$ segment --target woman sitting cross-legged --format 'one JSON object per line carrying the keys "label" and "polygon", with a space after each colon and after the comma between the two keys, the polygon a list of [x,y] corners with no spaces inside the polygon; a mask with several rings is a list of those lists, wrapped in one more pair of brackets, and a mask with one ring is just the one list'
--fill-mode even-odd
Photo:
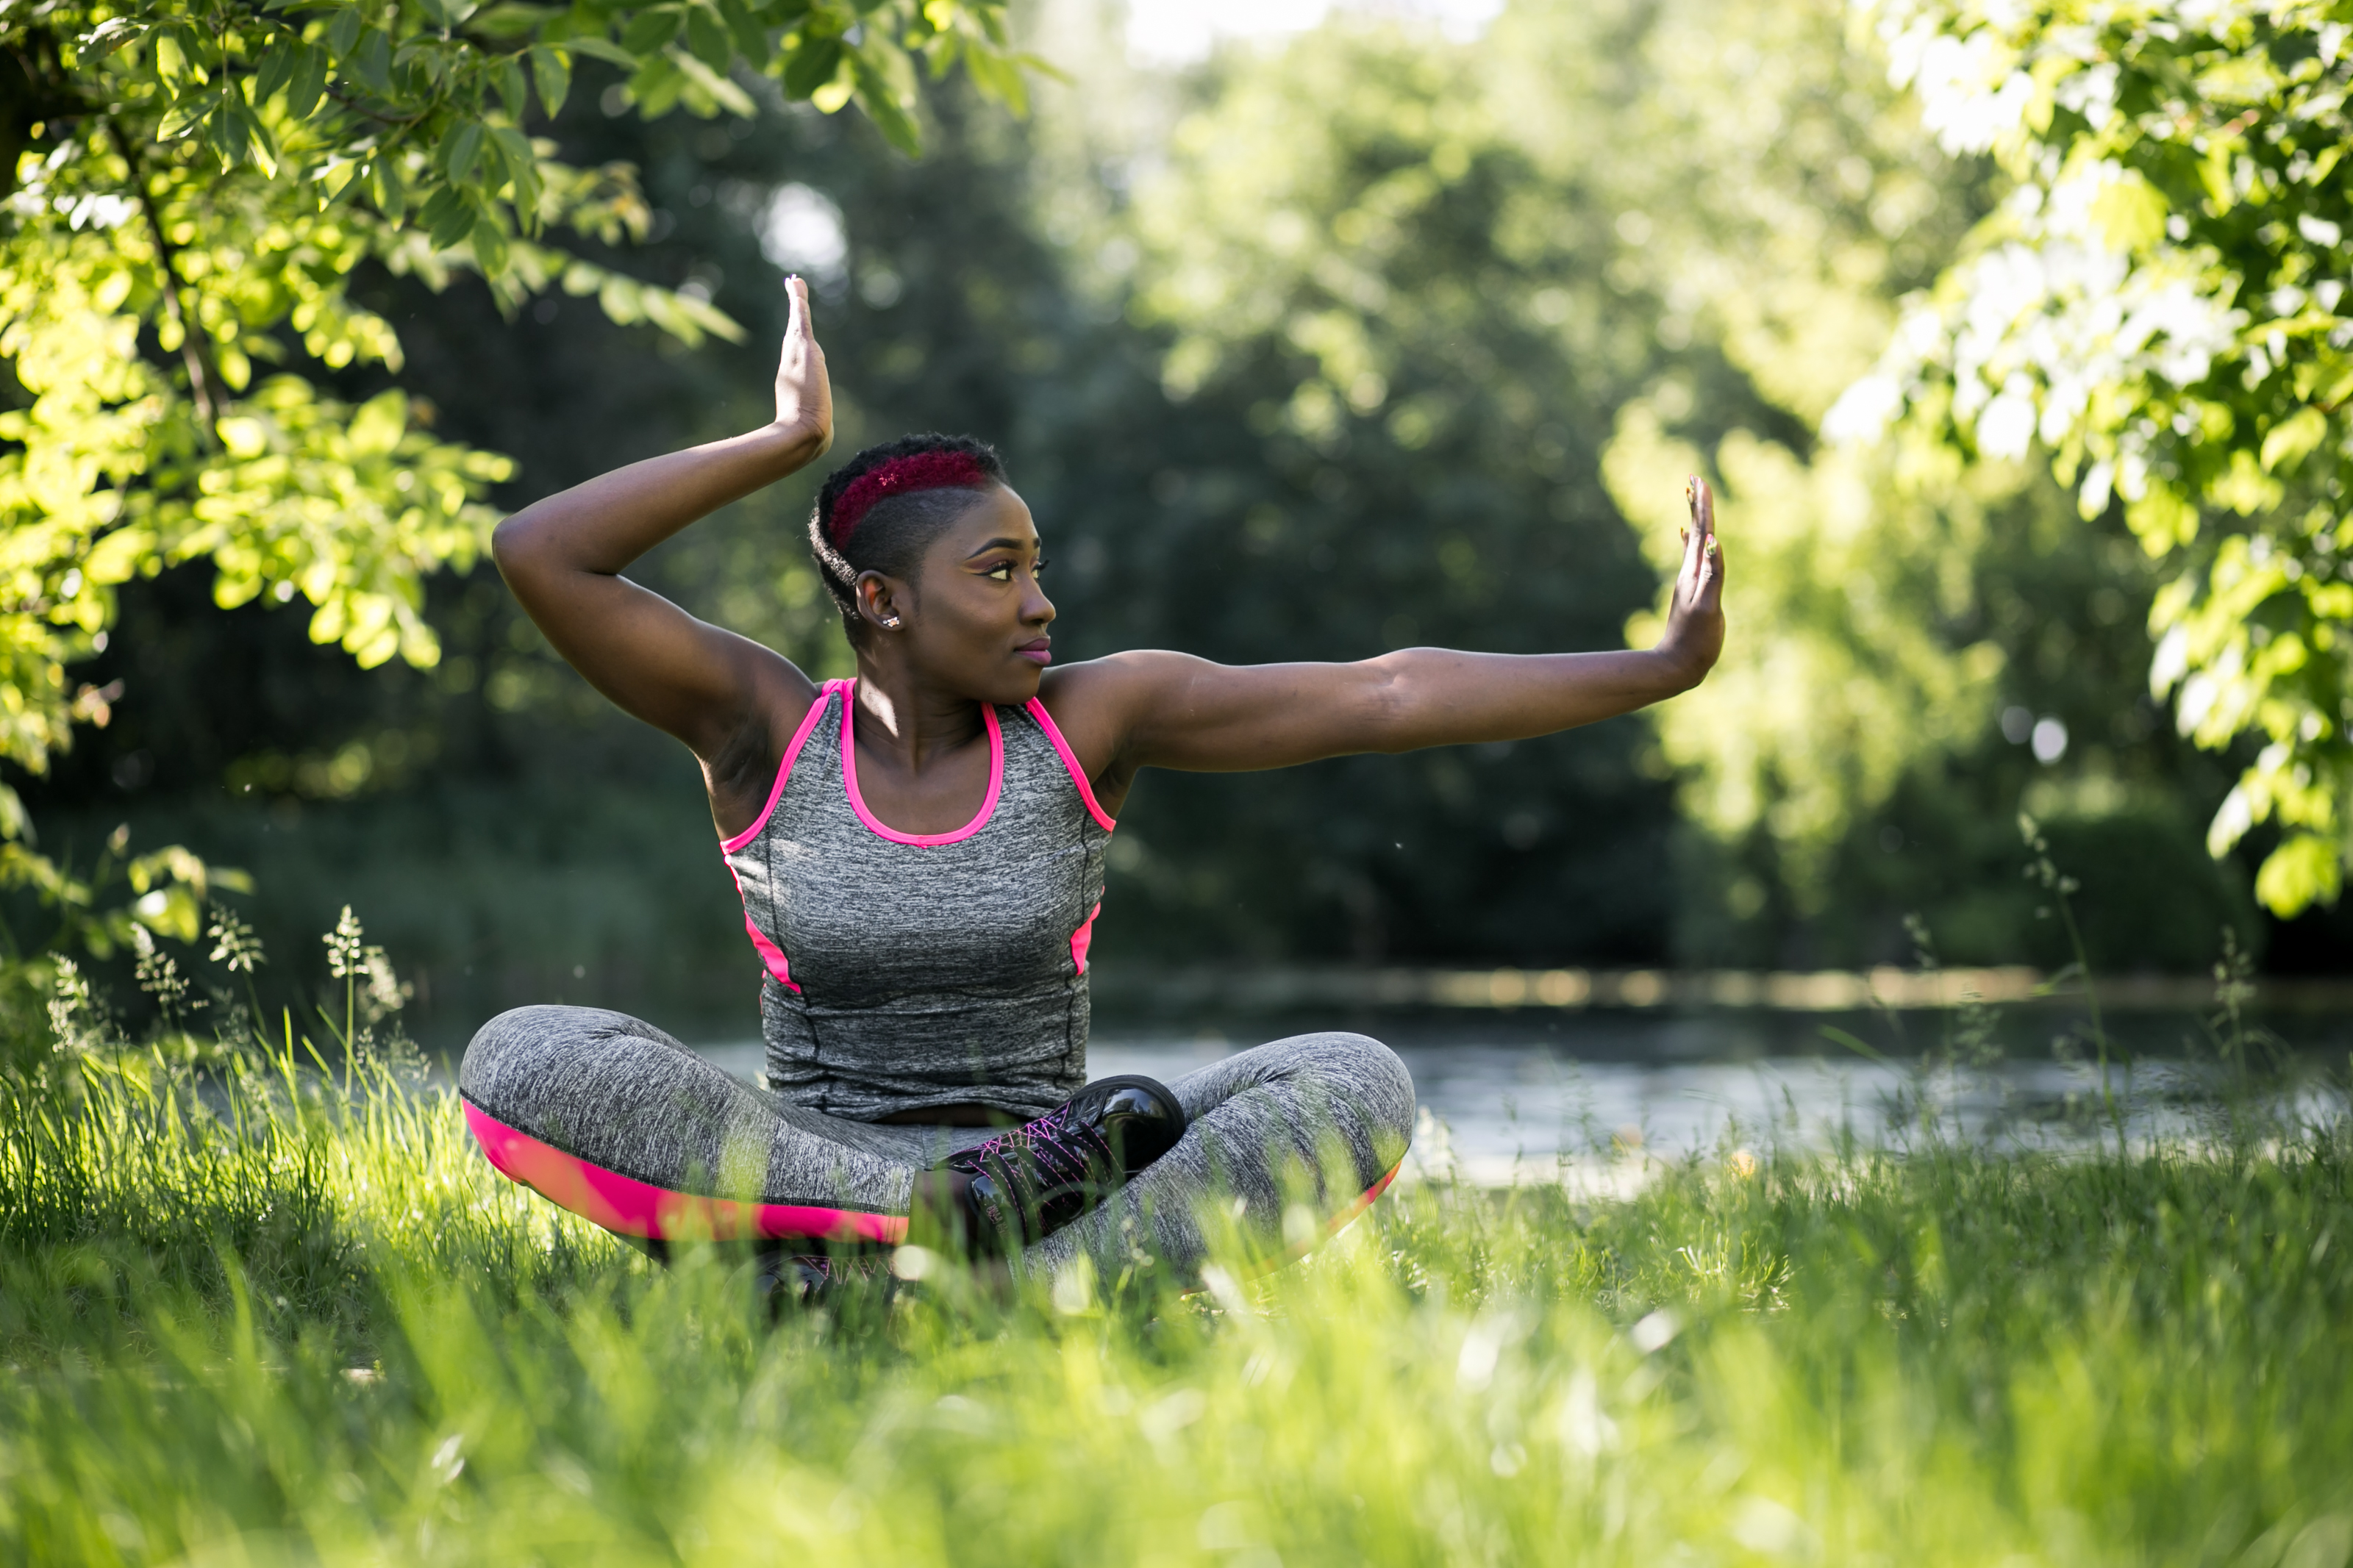
{"label": "woman sitting cross-legged", "polygon": [[824,483],[808,539],[856,655],[856,677],[818,685],[773,650],[704,623],[620,575],[644,552],[707,514],[818,459],[831,440],[830,395],[802,282],[794,279],[773,424],[750,434],[632,465],[532,505],[496,531],[496,562],[522,605],[565,658],[616,704],[681,740],[700,760],[714,821],[763,966],[764,1090],[736,1081],[653,1026],[602,1009],[533,1005],[493,1018],[469,1047],[460,1085],[472,1128],[499,1169],[611,1230],[656,1243],[688,1236],[765,1241],[822,1282],[835,1246],[931,1237],[1052,1268],[1083,1252],[1114,1267],[1139,1247],[1187,1275],[1202,1262],[1207,1199],[1269,1252],[1282,1245],[1286,1206],[1306,1192],[1325,1226],[1345,1223],[1381,1192],[1407,1151],[1416,1102],[1409,1073],[1387,1047],[1356,1033],[1307,1034],[1244,1051],[1165,1086],[1139,1077],[1087,1082],[1088,954],[1116,814],[1142,768],[1257,771],[1347,754],[1535,737],[1630,711],[1694,686],[1722,646],[1721,565],[1705,486],[1690,481],[1691,522],[1664,639],[1652,650],[1512,657],[1414,647],[1356,663],[1226,668],[1176,652],[1142,650],[1054,668],[1040,531],[990,447],[962,437],[913,436],[859,453]]}

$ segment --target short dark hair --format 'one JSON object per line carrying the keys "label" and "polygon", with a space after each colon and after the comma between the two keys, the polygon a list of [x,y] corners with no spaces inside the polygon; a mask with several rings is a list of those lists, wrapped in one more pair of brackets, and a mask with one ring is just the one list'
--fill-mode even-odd
{"label": "short dark hair", "polygon": [[808,526],[809,545],[826,587],[843,617],[846,630],[855,640],[863,628],[854,585],[861,574],[871,571],[912,582],[923,554],[935,538],[971,507],[977,492],[969,483],[906,490],[881,496],[853,519],[847,538],[835,542],[835,510],[856,481],[883,466],[904,458],[941,454],[964,458],[985,484],[1008,484],[1002,458],[991,445],[972,437],[923,432],[864,448],[828,477],[818,495]]}

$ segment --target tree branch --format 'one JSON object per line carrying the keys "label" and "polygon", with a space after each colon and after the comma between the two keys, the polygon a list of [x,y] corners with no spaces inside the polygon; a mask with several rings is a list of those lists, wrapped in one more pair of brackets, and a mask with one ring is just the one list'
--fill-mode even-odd
{"label": "tree branch", "polygon": [[201,430],[207,446],[216,445],[215,426],[220,411],[214,390],[219,378],[213,369],[195,311],[180,297],[184,283],[176,250],[168,238],[144,169],[129,137],[112,121],[100,119],[126,163],[164,277],[163,296],[166,310],[180,331],[181,352]]}

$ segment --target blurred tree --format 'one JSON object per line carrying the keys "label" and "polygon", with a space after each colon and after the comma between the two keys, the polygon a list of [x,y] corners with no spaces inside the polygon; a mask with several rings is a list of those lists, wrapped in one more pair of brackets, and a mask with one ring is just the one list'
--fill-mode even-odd
{"label": "blurred tree", "polygon": [[1904,409],[1913,430],[1963,452],[2015,460],[2040,447],[2090,521],[2116,512],[2168,575],[2147,623],[2158,640],[2151,687],[2174,696],[2180,730],[2213,750],[2251,733],[2264,742],[2213,817],[2207,841],[2217,856],[2267,820],[2281,830],[2256,879],[2257,896],[2283,916],[2337,897],[2353,845],[2352,575],[2343,522],[2353,470],[2353,316],[2341,312],[2348,200],[2339,164],[2348,142],[2345,99],[2353,76],[2344,6],[2315,1],[2030,5],[1903,1],[1875,8],[1900,79],[1918,89],[1927,125],[1956,153],[1991,152],[2017,188],[1981,225],[1933,293],[1905,317],[1882,373],[1859,384],[1841,408],[1861,427]]}
{"label": "blurred tree", "polygon": [[[2216,787],[2151,728],[2133,626],[2155,586],[2133,551],[2067,524],[2057,489],[2021,465],[1965,464],[1924,440],[1885,450],[1820,446],[1813,431],[1888,341],[1904,295],[1926,284],[1994,200],[1992,169],[1940,155],[1866,37],[1852,36],[1837,8],[1701,3],[1648,6],[1611,65],[1624,127],[1601,153],[1592,128],[1570,121],[1556,81],[1594,68],[1589,21],[1517,12],[1498,28],[1498,114],[1552,179],[1603,188],[1620,230],[1645,240],[1640,275],[1664,306],[1656,331],[1678,346],[1652,385],[1622,407],[1604,467],[1612,491],[1662,571],[1672,566],[1682,505],[1655,476],[1703,468],[1723,486],[1736,626],[1725,663],[1706,685],[1656,712],[1664,759],[1685,773],[1685,812],[1713,843],[1690,855],[1681,948],[1695,960],[1812,963],[1907,957],[1903,914],[1924,911],[1956,958],[2055,957],[2051,941],[2025,939],[2032,900],[2002,875],[2018,858],[2013,816],[2027,795],[2067,850],[2079,817],[2108,846],[2138,837],[2139,853],[2087,868],[2102,961],[2192,968],[2211,958],[2221,921],[2249,919],[2232,876],[2198,863],[2178,800]],[[2185,866],[2162,941],[2149,937],[2145,882],[2126,868]],[[1637,643],[1656,630],[1646,614],[1628,628]]]}
{"label": "blurred tree", "polygon": [[[1627,611],[1650,597],[1653,580],[1599,481],[1598,456],[1614,407],[1646,378],[1658,355],[1646,288],[1619,289],[1630,247],[1588,186],[1548,183],[1500,123],[1482,84],[1502,58],[1497,46],[1451,44],[1433,30],[1340,21],[1277,53],[1234,54],[1207,75],[1120,227],[1134,268],[1129,318],[1163,335],[1155,450],[1095,438],[1150,486],[1134,510],[1063,509],[1103,543],[1088,597],[1123,642],[1160,641],[1231,661],[1357,658],[1419,643],[1522,652],[1613,646]],[[1156,778],[1137,796],[1128,871],[1146,900],[1243,952],[1324,957],[1649,962],[1665,955],[1672,912],[1666,797],[1633,766],[1641,731],[1616,725],[1546,741],[1342,762],[1258,780]],[[1598,125],[1609,112],[1609,96],[1567,82],[1561,95]],[[1617,42],[1597,23],[1589,40],[1605,52]]]}
{"label": "blurred tree", "polygon": [[[432,439],[396,387],[355,408],[320,393],[320,374],[369,361],[397,371],[401,344],[387,321],[353,301],[348,279],[369,260],[434,283],[471,268],[508,308],[548,289],[595,298],[616,321],[648,320],[688,342],[737,329],[698,293],[652,288],[546,242],[557,226],[610,244],[649,222],[629,167],[577,168],[524,133],[532,106],[561,108],[577,59],[606,59],[630,71],[622,100],[644,114],[754,112],[738,64],[830,111],[856,100],[899,146],[913,149],[914,57],[941,72],[961,63],[984,88],[1018,106],[1024,90],[996,0],[862,5],[782,0],[550,6],[423,0],[377,6],[93,0],[0,13],[0,351],[13,383],[0,417],[0,517],[7,527],[7,595],[0,605],[0,756],[38,773],[80,721],[107,720],[108,688],[69,685],[65,667],[106,647],[120,584],[181,561],[209,560],[218,605],[304,596],[313,640],[339,644],[364,665],[436,662],[439,643],[421,613],[423,574],[471,560],[491,516],[479,497],[511,470],[502,458]],[[135,882],[174,878],[110,921],[82,918],[93,890],[32,850],[19,796],[0,784],[0,879],[35,887],[69,914],[63,934],[103,945],[130,917],[193,939],[202,866],[186,854],[132,868]],[[254,363],[287,367],[256,383]]]}
{"label": "blurred tree", "polygon": [[[1822,447],[1820,416],[1991,201],[1992,170],[1940,155],[1833,10],[1712,0],[1510,12],[1478,43],[1344,21],[1279,53],[1240,51],[1183,79],[1133,70],[1077,0],[1037,47],[1076,77],[1017,124],[955,85],[924,97],[926,157],[905,160],[869,125],[760,94],[757,119],[641,121],[593,64],[548,132],[573,165],[638,167],[649,224],[628,265],[652,284],[702,294],[748,331],[691,352],[556,291],[502,318],[487,292],[363,268],[353,298],[394,325],[438,433],[518,460],[498,500],[518,503],[619,462],[763,419],[781,267],[810,274],[842,403],[841,447],[943,425],[999,440],[1047,534],[1060,645],[1076,658],[1150,641],[1233,659],[1351,657],[1416,640],[1500,648],[1612,645],[1659,580],[1642,552],[1672,542],[1684,471],[1730,479],[1736,639],[1715,680],[1641,721],[1512,748],[1357,760],[1250,779],[1154,776],[1124,813],[1106,961],[1294,957],[1821,964],[1908,958],[1904,915],[1925,912],[1949,958],[2016,961],[2036,932],[2012,822],[2026,803],[2084,881],[2100,961],[2197,968],[2245,903],[2242,875],[2205,859],[2195,826],[2228,780],[2158,724],[2145,679],[2151,573],[2122,529],[2087,530],[2034,470]],[[126,591],[121,638],[87,678],[131,682],[103,746],[64,760],[37,809],[103,796],[78,830],[94,847],[131,808],[265,869],[264,924],[305,942],[347,898],[428,983],[417,1013],[457,1037],[496,1006],[559,996],[636,1009],[708,1034],[747,1030],[753,974],[688,767],[669,742],[608,713],[479,572],[429,586],[441,665],[363,676],[308,647],[293,607],[213,614],[201,576],[168,574]],[[643,572],[682,602],[830,674],[846,656],[805,558],[806,483],[755,497],[672,541]],[[329,377],[353,402],[383,384],[375,366]],[[2033,731],[2063,726],[2064,754],[2038,759]]]}

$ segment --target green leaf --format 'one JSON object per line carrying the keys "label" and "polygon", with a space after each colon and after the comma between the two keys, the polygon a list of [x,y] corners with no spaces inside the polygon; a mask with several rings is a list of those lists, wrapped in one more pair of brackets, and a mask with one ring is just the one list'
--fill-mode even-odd
{"label": "green leaf", "polygon": [[94,62],[102,59],[145,31],[142,26],[122,16],[109,18],[76,41],[77,53],[82,60]]}
{"label": "green leaf", "polygon": [[168,84],[176,82],[188,75],[187,53],[175,29],[164,28],[154,33],[152,53],[154,72],[158,79]]}
{"label": "green leaf", "polygon": [[2152,556],[2192,541],[2197,535],[2200,519],[2197,509],[2168,485],[2151,481],[2142,498],[2126,504],[2126,523]]}
{"label": "green leaf", "polygon": [[642,116],[649,120],[659,119],[674,108],[687,83],[687,78],[675,58],[668,55],[660,55],[648,61],[628,83],[628,89]]}
{"label": "green leaf", "polygon": [[723,75],[732,65],[734,52],[726,26],[715,10],[708,5],[693,5],[686,13],[686,32],[688,46],[695,58],[715,73]]}
{"label": "green leaf", "polygon": [[248,142],[248,155],[266,179],[275,179],[279,164],[278,148],[273,137],[259,117],[233,92],[227,95],[230,111],[241,124]]}
{"label": "green leaf", "polygon": [[2334,902],[2342,888],[2343,859],[2337,845],[2324,837],[2302,832],[2285,840],[2263,861],[2255,879],[2255,895],[2269,911],[2282,919],[2293,918],[2317,902]]}
{"label": "green leaf", "polygon": [[967,73],[977,89],[986,96],[1005,103],[1010,111],[1018,115],[1026,115],[1028,108],[1026,86],[1017,68],[1003,56],[975,48],[965,51],[965,61]]}
{"label": "green leaf", "polygon": [[367,174],[367,190],[372,202],[385,217],[396,224],[400,221],[406,209],[406,193],[396,153],[388,152],[380,152],[370,161]]}
{"label": "green leaf", "polygon": [[390,97],[393,91],[390,79],[391,47],[389,36],[379,30],[370,30],[348,58],[347,67],[352,77],[379,97]]}
{"label": "green leaf", "polygon": [[2294,467],[2320,444],[2328,432],[2328,419],[2319,409],[2306,406],[2284,419],[2267,433],[2261,447],[2260,462],[2265,470]]}
{"label": "green leaf", "polygon": [[519,120],[527,112],[529,102],[529,86],[522,59],[518,56],[510,56],[501,63],[497,81],[501,100],[510,116]]}
{"label": "green leaf", "polygon": [[505,40],[530,36],[553,19],[565,14],[561,6],[511,3],[495,5],[475,15],[468,23],[468,30],[496,39]]}
{"label": "green leaf", "polygon": [[444,142],[444,166],[451,182],[462,184],[471,172],[481,146],[485,128],[480,121],[464,121]]}
{"label": "green leaf", "polygon": [[417,221],[427,230],[429,237],[437,249],[449,249],[465,239],[474,226],[475,216],[474,209],[459,188],[453,185],[444,185],[436,191],[421,209]]}
{"label": "green leaf", "polygon": [[494,135],[486,135],[480,148],[476,172],[470,184],[487,198],[504,188],[512,177],[512,172],[507,163],[502,145]]}
{"label": "green leaf", "polygon": [[311,45],[301,46],[298,58],[286,91],[285,109],[289,115],[298,120],[307,119],[313,113],[324,95],[330,62],[326,52]]}
{"label": "green leaf", "polygon": [[248,123],[237,110],[241,105],[227,103],[209,119],[207,125],[207,140],[220,160],[225,170],[233,169],[246,161],[249,148]]}
{"label": "green leaf", "polygon": [[565,39],[565,47],[575,54],[585,55],[633,70],[640,64],[639,57],[608,39],[597,35],[578,35]]}
{"label": "green leaf", "polygon": [[538,159],[527,138],[514,127],[491,127],[491,139],[515,185],[511,197],[527,233],[533,228],[541,189]]}
{"label": "green leaf", "polygon": [[859,89],[859,101],[891,146],[912,158],[921,153],[920,129],[900,102],[888,78],[871,62],[863,49],[851,58]]}
{"label": "green leaf", "polygon": [[783,78],[783,88],[789,100],[807,100],[838,76],[845,52],[839,39],[829,37],[807,40],[786,58]]}
{"label": "green leaf", "polygon": [[182,139],[205,121],[217,103],[217,89],[207,89],[184,97],[174,102],[159,122],[155,134],[158,142],[166,142]]}
{"label": "green leaf", "polygon": [[621,38],[622,47],[637,56],[642,57],[662,48],[677,36],[682,19],[677,8],[670,6],[661,6],[643,12],[624,28]]}
{"label": "green leaf", "polygon": [[744,0],[717,0],[719,12],[733,41],[735,49],[756,69],[765,70],[775,53],[767,29],[755,19]]}
{"label": "green leaf", "polygon": [[504,234],[491,219],[486,216],[475,222],[470,236],[470,244],[480,269],[486,279],[499,279],[506,273],[509,259],[508,242]]}
{"label": "green leaf", "polygon": [[670,56],[687,80],[722,106],[744,119],[756,115],[756,106],[742,88],[712,69],[694,56],[674,53]]}
{"label": "green leaf", "polygon": [[384,392],[355,410],[348,430],[348,437],[355,455],[363,457],[390,456],[396,449],[407,426],[407,402],[406,395],[396,389]]}
{"label": "green leaf", "polygon": [[2128,174],[2105,187],[2091,204],[2091,216],[2112,248],[2129,253],[2149,247],[2163,239],[2168,209],[2163,195],[2137,174]]}
{"label": "green leaf", "polygon": [[296,67],[303,47],[290,36],[281,34],[277,42],[264,51],[254,75],[253,100],[256,105],[266,104],[285,89]]}
{"label": "green leaf", "polygon": [[490,142],[496,147],[507,164],[510,174],[517,175],[537,168],[538,156],[527,136],[520,130],[512,126],[493,126],[489,128]]}
{"label": "green leaf", "polygon": [[530,52],[533,74],[544,112],[552,120],[558,114],[567,96],[570,83],[570,69],[564,49],[543,45],[533,47]]}
{"label": "green leaf", "polygon": [[347,6],[336,11],[329,24],[326,36],[330,49],[336,58],[341,59],[350,55],[359,37],[364,21],[357,7]]}

